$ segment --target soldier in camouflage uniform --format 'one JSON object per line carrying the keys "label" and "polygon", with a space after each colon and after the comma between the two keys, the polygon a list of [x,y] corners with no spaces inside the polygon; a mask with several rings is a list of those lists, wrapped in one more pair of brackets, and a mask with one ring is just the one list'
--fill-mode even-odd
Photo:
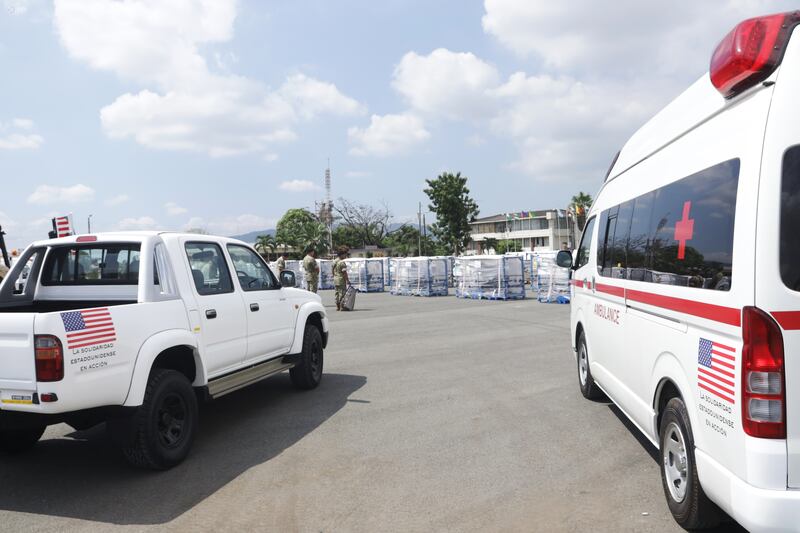
{"label": "soldier in camouflage uniform", "polygon": [[347,272],[347,265],[344,259],[346,259],[348,252],[346,248],[340,248],[337,254],[337,258],[334,262],[332,270],[333,270],[335,293],[335,299],[337,311],[341,311],[349,280]]}
{"label": "soldier in camouflage uniform", "polygon": [[279,274],[284,270],[286,269],[286,255],[288,255],[284,252],[282,253],[281,253],[276,263],[276,268]]}
{"label": "soldier in camouflage uniform", "polygon": [[305,272],[305,278],[308,292],[309,291],[317,294],[319,279],[320,269],[316,259],[316,250],[310,249],[303,260],[303,268]]}

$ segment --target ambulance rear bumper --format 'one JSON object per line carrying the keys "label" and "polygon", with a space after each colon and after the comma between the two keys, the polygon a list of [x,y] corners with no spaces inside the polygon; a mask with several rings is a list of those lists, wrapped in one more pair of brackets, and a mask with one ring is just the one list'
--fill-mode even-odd
{"label": "ambulance rear bumper", "polygon": [[699,477],[704,490],[712,500],[745,528],[753,532],[800,532],[800,490],[775,490],[759,488],[747,483],[700,450],[696,449],[695,452]]}

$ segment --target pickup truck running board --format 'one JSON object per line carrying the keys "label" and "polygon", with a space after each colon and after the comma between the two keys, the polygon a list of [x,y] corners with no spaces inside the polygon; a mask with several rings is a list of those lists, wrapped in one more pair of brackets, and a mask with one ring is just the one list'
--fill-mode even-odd
{"label": "pickup truck running board", "polygon": [[234,372],[214,379],[208,382],[207,389],[210,397],[215,399],[250,385],[256,382],[275,374],[291,368],[296,364],[295,358],[291,356],[285,356],[269,360]]}

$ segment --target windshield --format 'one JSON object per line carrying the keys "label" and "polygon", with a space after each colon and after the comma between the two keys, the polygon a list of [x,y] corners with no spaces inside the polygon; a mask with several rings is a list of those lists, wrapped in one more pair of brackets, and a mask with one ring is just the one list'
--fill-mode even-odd
{"label": "windshield", "polygon": [[47,257],[42,278],[42,285],[48,286],[71,285],[137,285],[139,276],[140,243],[114,243],[110,244],[76,245],[62,246],[51,249]]}

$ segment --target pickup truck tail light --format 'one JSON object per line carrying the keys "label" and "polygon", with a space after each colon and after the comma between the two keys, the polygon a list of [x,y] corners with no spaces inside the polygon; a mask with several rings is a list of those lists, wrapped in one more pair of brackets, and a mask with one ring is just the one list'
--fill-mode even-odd
{"label": "pickup truck tail light", "polygon": [[743,312],[743,330],[744,344],[742,352],[742,421],[745,432],[753,437],[780,439],[786,438],[786,406],[783,338],[780,327],[768,314],[755,307],[744,307]]}
{"label": "pickup truck tail light", "polygon": [[47,335],[36,335],[34,339],[35,351],[36,374],[38,382],[51,382],[60,381],[64,376],[64,364],[62,344],[58,337]]}

